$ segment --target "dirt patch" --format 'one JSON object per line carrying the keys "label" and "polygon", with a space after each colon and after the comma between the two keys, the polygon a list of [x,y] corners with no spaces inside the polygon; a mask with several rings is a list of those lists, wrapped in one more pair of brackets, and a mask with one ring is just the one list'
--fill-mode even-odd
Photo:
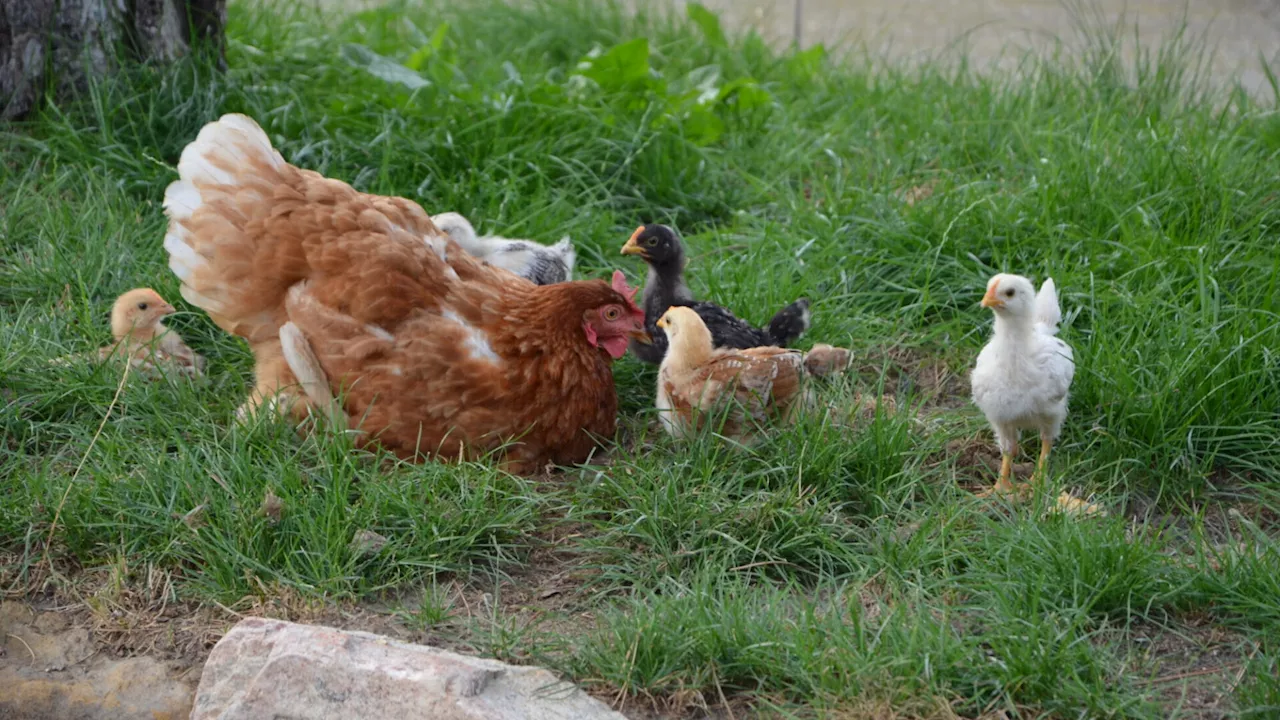
{"label": "dirt patch", "polygon": [[[1001,462],[1001,456],[998,448],[987,432],[983,435],[952,439],[945,444],[942,452],[931,455],[927,460],[928,466],[933,467],[950,464],[953,468],[956,479],[962,488],[974,492],[979,492],[990,488],[998,478]],[[1027,461],[1013,463],[1013,475],[1016,480],[1029,480],[1035,468],[1034,462]]]}
{"label": "dirt patch", "polygon": [[[171,577],[161,571],[77,571],[66,567],[39,582],[47,593],[10,594],[23,599],[0,603],[0,718],[91,720],[140,717],[185,718],[189,713],[204,661],[213,646],[231,626],[244,617],[265,617],[374,633],[408,642],[428,644],[457,652],[493,656],[508,662],[541,664],[547,659],[537,651],[563,652],[566,638],[577,637],[594,626],[594,617],[584,609],[584,589],[589,581],[578,563],[563,557],[557,547],[572,534],[557,538],[533,552],[528,565],[492,583],[465,584],[444,577],[438,587],[382,602],[353,603],[307,599],[286,586],[262,586],[259,593],[230,605],[174,602]],[[437,623],[414,616],[424,592],[434,592],[449,607]]]}
{"label": "dirt patch", "polygon": [[199,665],[178,661],[166,661],[145,656],[116,658],[95,641],[89,629],[61,612],[38,612],[22,603],[7,602],[0,605],[0,706],[0,716],[14,720],[108,720],[145,717],[161,720],[185,718],[189,714],[199,676]]}
{"label": "dirt patch", "polygon": [[1128,643],[1131,649],[1130,665],[1139,685],[1146,687],[1156,701],[1166,708],[1179,707],[1179,716],[1201,720],[1218,720],[1233,716],[1232,694],[1242,678],[1248,661],[1256,646],[1242,635],[1213,624],[1207,617],[1193,616],[1182,617],[1179,624],[1170,626],[1138,625],[1128,631]]}
{"label": "dirt patch", "polygon": [[896,345],[891,345],[857,351],[851,372],[865,385],[875,386],[882,378],[884,395],[901,398],[905,395],[915,395],[921,403],[921,415],[926,419],[944,412],[965,407],[970,403],[970,391],[966,371],[956,371],[945,358],[921,349]]}

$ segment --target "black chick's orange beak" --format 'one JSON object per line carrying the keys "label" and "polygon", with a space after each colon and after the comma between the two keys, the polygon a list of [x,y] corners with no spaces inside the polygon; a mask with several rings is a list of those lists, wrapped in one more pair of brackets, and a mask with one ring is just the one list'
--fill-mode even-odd
{"label": "black chick's orange beak", "polygon": [[639,343],[645,345],[652,345],[653,341],[652,336],[646,331],[642,329],[638,329],[628,333],[629,337]]}
{"label": "black chick's orange beak", "polygon": [[647,252],[640,246],[638,238],[646,228],[640,225],[634,232],[621,249],[621,254],[626,255],[638,255],[642,257],[647,257]]}

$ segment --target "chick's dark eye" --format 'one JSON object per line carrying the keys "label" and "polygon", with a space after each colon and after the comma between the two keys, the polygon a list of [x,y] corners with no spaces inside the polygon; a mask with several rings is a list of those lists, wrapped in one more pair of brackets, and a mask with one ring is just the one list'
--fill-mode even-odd
{"label": "chick's dark eye", "polygon": [[144,302],[145,303],[139,303],[137,308],[144,311],[148,309],[148,304]]}
{"label": "chick's dark eye", "polygon": [[1006,297],[1013,297],[1015,293],[1014,289],[1010,289],[1005,292]]}
{"label": "chick's dark eye", "polygon": [[657,245],[657,237],[650,237],[646,239],[644,244],[647,246],[652,247]]}

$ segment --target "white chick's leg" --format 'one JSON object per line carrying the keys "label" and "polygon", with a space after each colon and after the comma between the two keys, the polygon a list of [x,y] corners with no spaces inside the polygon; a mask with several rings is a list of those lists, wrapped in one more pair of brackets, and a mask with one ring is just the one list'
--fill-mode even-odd
{"label": "white chick's leg", "polygon": [[1038,484],[1046,478],[1048,459],[1053,445],[1060,433],[1064,417],[1055,417],[1053,418],[1046,418],[1047,422],[1043,421],[1039,429],[1041,442],[1041,449],[1035,470],[1032,477],[1032,485]]}
{"label": "white chick's leg", "polygon": [[[1108,514],[1105,508],[1097,504],[1073,497],[1066,491],[1060,493],[1056,499],[1055,511],[1078,516],[1099,516],[1104,517]],[[1060,429],[1060,423],[1047,429],[1042,429],[1040,433],[1041,443],[1041,450],[1036,469],[1032,478],[1032,486],[1038,489],[1040,484],[1044,482],[1047,477],[1047,469],[1049,456]]]}
{"label": "white chick's leg", "polygon": [[1035,471],[1032,478],[1032,484],[1035,485],[1044,480],[1047,473],[1047,465],[1053,442],[1050,435],[1042,431],[1040,435],[1041,441],[1041,448]]}
{"label": "white chick's leg", "polygon": [[993,494],[1002,495],[1015,492],[1015,488],[1012,482],[1012,471],[1013,459],[1018,450],[1018,430],[1014,427],[992,425],[1002,456],[1000,474],[994,487],[979,494],[980,497],[985,497]]}

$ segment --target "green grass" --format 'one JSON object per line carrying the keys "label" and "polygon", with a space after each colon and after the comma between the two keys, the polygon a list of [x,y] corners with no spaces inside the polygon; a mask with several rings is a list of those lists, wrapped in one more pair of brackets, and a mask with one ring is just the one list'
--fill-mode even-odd
{"label": "green grass", "polygon": [[[124,561],[171,575],[180,601],[229,604],[281,596],[382,608],[406,628],[501,657],[548,663],[628,706],[695,707],[702,702],[791,714],[856,713],[874,705],[904,716],[1133,717],[1274,717],[1276,642],[1280,627],[1280,547],[1280,163],[1277,104],[1190,84],[1198,50],[1178,42],[1126,69],[1108,51],[1120,36],[1100,33],[1082,56],[1026,61],[1019,77],[976,75],[961,63],[872,70],[819,49],[778,54],[755,36],[722,38],[713,24],[571,0],[509,5],[486,1],[329,16],[286,5],[232,4],[225,75],[198,57],[167,68],[139,67],[0,134],[0,477],[0,576],[9,592],[39,597],[51,563],[65,583]],[[654,427],[651,369],[628,358],[615,366],[625,419],[609,461],[536,480],[506,477],[487,464],[406,466],[324,434],[299,438],[285,425],[234,423],[252,365],[248,350],[195,311],[171,322],[211,362],[208,378],[126,383],[114,405],[119,369],[46,361],[105,343],[107,310],[117,293],[142,284],[179,298],[163,254],[161,196],[180,151],[204,123],[233,110],[255,116],[289,160],[372,192],[412,197],[431,212],[462,211],[482,230],[548,241],[572,235],[584,277],[643,270],[617,253],[633,227],[648,220],[676,224],[690,243],[692,287],[758,323],[801,294],[814,299],[814,327],[806,338],[855,349],[858,377],[826,392],[828,401],[851,406],[855,393],[888,394],[897,403],[847,427],[807,421],[743,452],[706,438],[679,445]],[[1070,417],[1052,463],[1055,483],[1108,505],[1111,518],[1078,520],[973,500],[965,487],[990,483],[991,434],[967,398],[964,374],[989,333],[990,318],[976,303],[995,271],[1056,278],[1078,364]],[[1180,682],[1184,657],[1145,652],[1166,639],[1205,637],[1221,672]],[[1227,699],[1187,703],[1173,689],[1206,681]],[[278,520],[259,510],[268,491],[283,500]],[[388,541],[370,552],[352,544],[366,531]]]}

